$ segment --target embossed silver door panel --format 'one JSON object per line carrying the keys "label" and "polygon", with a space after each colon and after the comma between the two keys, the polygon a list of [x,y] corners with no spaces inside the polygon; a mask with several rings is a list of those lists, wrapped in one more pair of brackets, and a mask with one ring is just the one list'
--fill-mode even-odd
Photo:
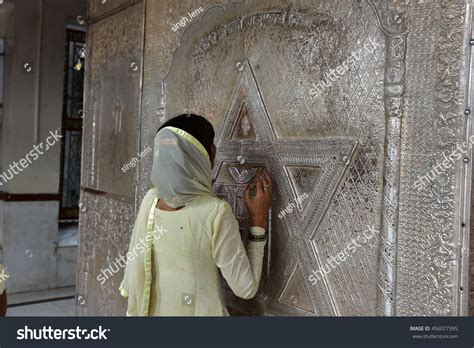
{"label": "embossed silver door panel", "polygon": [[[77,273],[77,306],[79,315],[123,315],[125,311],[125,302],[117,290],[122,276],[122,268],[117,266],[117,259],[126,253],[134,220],[137,179],[136,168],[123,167],[138,157],[140,136],[139,127],[141,96],[141,73],[143,50],[144,3],[138,3],[92,24],[88,28],[85,100],[87,105],[85,110],[80,215],[80,235],[79,258]],[[89,3],[92,10],[101,0]],[[112,0],[104,3],[112,5]]]}
{"label": "embossed silver door panel", "polygon": [[[131,166],[126,166],[127,170],[121,169],[137,157],[139,138],[138,127],[139,123],[141,78],[141,66],[143,43],[143,4],[137,4],[119,13],[90,26],[88,44],[89,59],[92,63],[92,71],[88,72],[87,88],[87,115],[84,130],[87,135],[86,139],[87,145],[85,152],[86,156],[83,162],[83,186],[99,191],[110,193],[133,200],[136,186],[134,170],[129,170]],[[116,40],[116,35],[124,35],[122,40]]]}
{"label": "embossed silver door panel", "polygon": [[[443,159],[443,152],[466,140],[472,131],[463,110],[467,108],[468,44],[469,4],[465,1],[438,0],[405,2],[388,0],[249,1],[243,2],[181,1],[147,0],[146,5],[142,109],[140,116],[129,113],[121,119],[130,127],[141,127],[136,139],[142,149],[152,145],[156,129],[166,120],[180,113],[189,112],[205,115],[216,128],[218,153],[214,175],[216,193],[232,205],[245,239],[250,223],[242,198],[243,189],[258,168],[267,168],[272,174],[275,191],[261,284],[257,296],[249,302],[236,298],[224,283],[226,299],[231,313],[245,315],[458,315],[467,313],[467,247],[469,222],[469,187],[470,170],[460,158],[449,171],[437,176],[425,190],[417,192],[415,181]],[[110,113],[104,132],[111,135],[103,150],[113,148],[121,135],[115,133],[113,97],[136,87],[129,78],[115,77],[109,68],[92,61],[91,70],[117,80],[115,88],[92,91],[88,106],[94,108],[93,99],[113,100],[102,108]],[[91,180],[92,162],[86,162],[85,180],[91,188],[131,198],[133,180],[104,176],[111,164],[97,162],[97,181]],[[138,174],[137,205],[149,186],[151,157],[142,160],[134,175]],[[175,31],[170,28],[182,18],[201,6],[204,12]],[[117,311],[115,302],[101,307],[102,314]],[[123,41],[134,47],[133,34],[124,33]],[[85,142],[84,152],[90,150],[97,141]],[[125,253],[125,244],[119,242],[115,252]],[[368,235],[366,231],[376,231],[362,243],[353,243]],[[97,268],[89,268],[90,280],[97,276]],[[343,261],[334,262],[342,252],[347,254]],[[91,217],[88,229],[100,222]],[[319,84],[320,94],[310,92]],[[320,276],[315,283],[310,277],[316,274]],[[120,230],[121,240],[129,238]],[[85,212],[85,222],[93,213]],[[110,226],[124,222],[110,221]]]}
{"label": "embossed silver door panel", "polygon": [[[234,313],[268,315],[358,315],[375,313],[376,296],[377,240],[357,251],[349,262],[342,264],[313,286],[308,280],[313,270],[318,271],[330,257],[337,255],[356,236],[372,225],[378,226],[380,221],[384,139],[383,70],[385,62],[384,37],[372,8],[366,3],[341,2],[337,11],[323,11],[324,2],[314,7],[288,10],[284,2],[246,5],[235,4],[208,9],[202,20],[191,24],[180,38],[180,46],[173,54],[164,83],[163,100],[158,101],[157,110],[163,104],[164,116],[168,117],[187,110],[206,115],[218,130],[218,163],[216,171],[216,191],[234,205],[244,238],[249,222],[241,197],[244,184],[230,174],[230,169],[239,174],[248,169],[248,164],[267,167],[274,177],[275,197],[272,211],[270,239],[267,247],[263,279],[259,293],[253,301],[238,300],[227,290],[228,308]],[[367,43],[374,46],[372,54],[363,58],[367,68],[355,68],[317,99],[308,94],[313,84],[323,79],[328,64],[342,63],[352,52]],[[294,211],[281,219],[278,214],[305,192],[309,197]],[[156,54],[166,46],[166,40],[159,40],[150,34],[146,42],[157,42]],[[353,24],[343,27],[336,24],[351,11]],[[150,7],[149,20],[160,16]],[[180,6],[172,12],[179,16]]]}

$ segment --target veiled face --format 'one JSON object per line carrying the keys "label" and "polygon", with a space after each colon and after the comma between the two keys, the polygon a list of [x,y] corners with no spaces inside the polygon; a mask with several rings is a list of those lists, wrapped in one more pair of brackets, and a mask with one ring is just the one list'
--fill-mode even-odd
{"label": "veiled face", "polygon": [[212,157],[199,141],[190,134],[180,129],[174,127],[168,126],[159,131],[155,137],[153,163],[151,173],[151,181],[157,190],[157,196],[164,201],[170,208],[177,208],[185,205],[202,195],[214,195],[212,189],[211,172],[216,150],[214,148]]}

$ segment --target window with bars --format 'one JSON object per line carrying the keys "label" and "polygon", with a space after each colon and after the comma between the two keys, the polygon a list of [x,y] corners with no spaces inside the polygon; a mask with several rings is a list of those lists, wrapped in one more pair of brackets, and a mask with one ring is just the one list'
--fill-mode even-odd
{"label": "window with bars", "polygon": [[81,156],[82,128],[84,83],[85,39],[85,32],[80,30],[72,29],[68,28],[66,34],[65,51],[65,69],[62,124],[62,143],[60,195],[61,193],[60,215],[59,213],[60,220],[74,220],[78,218],[79,214],[80,180]]}

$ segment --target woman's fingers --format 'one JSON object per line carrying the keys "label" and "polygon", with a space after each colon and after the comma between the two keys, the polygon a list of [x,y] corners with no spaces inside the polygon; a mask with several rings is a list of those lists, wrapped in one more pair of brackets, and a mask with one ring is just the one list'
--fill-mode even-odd
{"label": "woman's fingers", "polygon": [[260,179],[256,184],[256,196],[262,196],[264,193],[263,183]]}
{"label": "woman's fingers", "polygon": [[264,169],[263,174],[259,172],[258,176],[261,182],[263,182],[263,187],[265,192],[270,191],[271,191],[272,185],[270,177],[267,171],[265,170]]}
{"label": "woman's fingers", "polygon": [[245,190],[244,195],[245,200],[246,204],[250,203],[251,199],[250,194],[251,190],[251,186],[252,185],[248,184]]}
{"label": "woman's fingers", "polygon": [[264,186],[264,191],[266,204],[269,208],[270,207],[272,200],[272,184],[271,179],[268,173],[269,172],[265,170],[263,178]]}
{"label": "woman's fingers", "polygon": [[264,187],[272,186],[271,185],[271,180],[268,174],[267,170],[259,170],[259,172],[257,172],[257,175],[262,182],[264,183]]}
{"label": "woman's fingers", "polygon": [[[266,170],[258,169],[255,176],[252,180],[247,186],[245,193],[245,199],[250,201],[256,197],[264,197],[265,204],[268,205],[270,204],[272,195],[272,185],[270,176]],[[255,190],[255,196],[252,198],[251,191]]]}
{"label": "woman's fingers", "polygon": [[272,183],[271,179],[267,170],[266,169],[264,173],[266,181],[270,187],[272,187]]}

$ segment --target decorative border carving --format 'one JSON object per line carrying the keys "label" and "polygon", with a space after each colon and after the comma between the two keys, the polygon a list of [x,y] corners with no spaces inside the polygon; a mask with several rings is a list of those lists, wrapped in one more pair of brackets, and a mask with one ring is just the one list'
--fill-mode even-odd
{"label": "decorative border carving", "polygon": [[380,26],[386,37],[385,103],[386,126],[384,176],[382,215],[380,242],[379,268],[377,280],[378,286],[377,313],[386,316],[395,316],[397,239],[398,231],[400,169],[401,124],[406,64],[406,44],[408,32],[406,28],[406,8],[396,0],[367,0],[375,12]]}
{"label": "decorative border carving", "polygon": [[[367,0],[377,14],[383,32],[387,35],[386,49],[385,103],[386,123],[384,190],[378,282],[378,295],[377,312],[383,316],[396,316],[396,275],[400,172],[400,142],[406,60],[405,62],[408,31],[405,26],[407,9],[399,0]],[[460,93],[459,78],[459,62],[465,13],[462,5],[452,0],[440,0],[441,14],[438,44],[439,55],[437,61],[438,82],[436,86],[436,97],[434,107],[435,126],[434,131],[439,141],[439,155],[457,145],[457,110]],[[429,278],[432,283],[427,302],[429,315],[449,315],[452,311],[455,266],[457,265],[454,241],[454,206],[455,186],[444,174],[435,179],[431,192],[432,199],[430,203],[431,210],[437,212],[433,217],[439,229],[431,229],[429,237]],[[445,174],[453,178],[455,174],[454,169]]]}
{"label": "decorative border carving", "polygon": [[201,38],[196,45],[197,49],[193,54],[203,54],[215,46],[221,41],[230,35],[241,30],[253,27],[262,27],[267,24],[282,25],[315,31],[319,28],[331,28],[336,29],[336,24],[329,15],[322,13],[318,13],[318,17],[310,16],[304,13],[289,9],[290,10],[268,11],[240,16],[231,22],[208,34]]}
{"label": "decorative border carving", "polygon": [[[438,147],[440,157],[446,150],[450,150],[458,144],[459,117],[463,117],[458,113],[460,94],[460,71],[459,60],[461,56],[465,13],[464,4],[451,0],[440,0],[440,32],[438,42],[437,72],[436,97],[434,104],[435,128],[436,138],[440,140]],[[431,193],[433,199],[429,202],[433,210],[437,212],[433,217],[435,224],[439,228],[431,230],[428,239],[430,245],[429,249],[430,265],[428,273],[432,283],[429,293],[427,314],[435,316],[452,314],[453,294],[455,288],[453,281],[458,263],[456,253],[454,216],[456,188],[453,182],[456,173],[453,169],[446,173],[449,177],[442,175],[435,178]]]}

